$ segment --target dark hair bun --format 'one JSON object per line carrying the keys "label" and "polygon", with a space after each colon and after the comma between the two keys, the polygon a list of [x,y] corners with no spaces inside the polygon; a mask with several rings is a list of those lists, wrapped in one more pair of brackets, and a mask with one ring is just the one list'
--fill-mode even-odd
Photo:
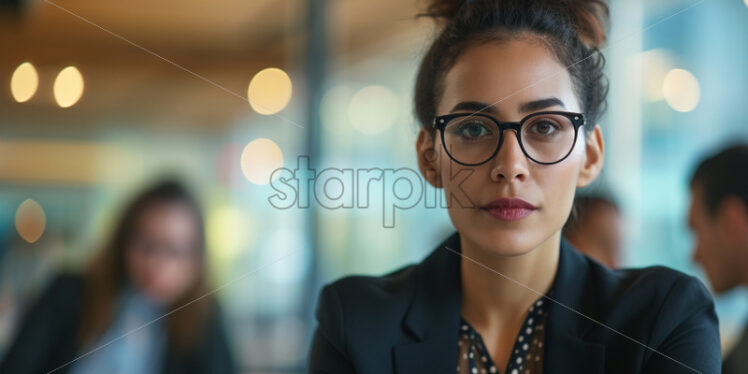
{"label": "dark hair bun", "polygon": [[574,1],[568,1],[568,6],[581,41],[585,44],[591,47],[599,48],[603,46],[607,40],[606,36],[609,28],[609,9],[606,0],[576,0]]}
{"label": "dark hair bun", "polygon": [[466,8],[477,7],[485,8],[487,12],[510,9],[520,13],[525,10],[531,11],[535,8],[545,8],[549,11],[562,12],[573,24],[581,41],[589,47],[599,48],[606,43],[606,36],[609,26],[609,9],[606,0],[428,0],[429,4],[425,11],[419,15],[429,17],[438,21],[443,20],[448,22],[458,17]]}
{"label": "dark hair bun", "polygon": [[[416,115],[423,128],[433,130],[430,125],[436,113],[436,108],[443,92],[444,77],[464,50],[473,42],[501,41],[524,34],[533,34],[541,39],[569,74],[577,94],[580,105],[590,123],[596,124],[605,110],[608,85],[604,72],[605,58],[599,51],[606,41],[606,33],[609,26],[609,12],[607,0],[425,0],[426,9],[421,15],[445,23],[421,61],[416,80],[414,101]],[[585,126],[585,134],[589,135],[594,126]]]}

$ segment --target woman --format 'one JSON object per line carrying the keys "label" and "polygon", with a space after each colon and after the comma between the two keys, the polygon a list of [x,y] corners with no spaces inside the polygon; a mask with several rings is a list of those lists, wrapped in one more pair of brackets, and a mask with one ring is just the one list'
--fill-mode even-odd
{"label": "woman", "polygon": [[[415,111],[422,126],[416,144],[420,172],[451,199],[447,212],[457,230],[423,261],[381,277],[352,276],[335,282],[322,289],[317,312],[318,325],[313,341],[309,366],[312,373],[544,373],[719,373],[720,351],[716,314],[709,293],[697,279],[663,267],[612,272],[575,251],[560,235],[570,211],[576,188],[590,184],[602,170],[604,145],[600,127],[596,125],[604,106],[606,90],[602,56],[597,52],[605,39],[608,9],[605,1],[527,0],[436,1],[430,6],[428,15],[445,21],[444,28],[427,51],[420,66],[415,87]],[[470,177],[454,177],[465,171]]]}
{"label": "woman", "polygon": [[89,267],[83,277],[59,276],[28,313],[0,369],[2,373],[129,373],[233,373],[234,366],[215,300],[205,296],[205,239],[203,221],[199,206],[183,186],[176,182],[166,181],[142,193],[125,210],[107,247]]}

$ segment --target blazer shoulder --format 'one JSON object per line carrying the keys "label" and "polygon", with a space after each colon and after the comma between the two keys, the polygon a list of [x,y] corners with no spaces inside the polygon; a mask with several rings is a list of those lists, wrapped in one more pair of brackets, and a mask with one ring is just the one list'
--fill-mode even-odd
{"label": "blazer shoulder", "polygon": [[320,292],[316,312],[320,332],[340,351],[344,351],[347,344],[347,336],[366,336],[370,329],[380,328],[384,326],[392,325],[392,321],[400,319],[405,313],[411,301],[418,265],[412,264],[381,276],[352,275],[344,277],[324,286]]}
{"label": "blazer shoulder", "polygon": [[674,324],[694,313],[706,312],[713,315],[714,309],[714,301],[711,294],[702,281],[695,277],[664,266],[654,266],[636,270],[621,270],[620,272],[627,275],[627,286],[635,295],[646,295],[643,301],[651,300],[648,308],[655,308],[659,322],[659,327],[667,329],[667,327],[675,328],[677,326],[667,326]]}
{"label": "blazer shoulder", "polygon": [[[685,365],[699,372],[718,372],[720,364],[720,343],[718,321],[712,296],[703,283],[696,277],[662,266],[656,266],[635,270],[622,270],[615,272],[621,279],[620,295],[609,311],[609,316],[616,315],[619,322],[626,321],[622,324],[613,324],[622,329],[628,324],[637,324],[644,342],[655,350],[645,351],[647,372],[665,372],[682,371]],[[618,307],[617,311],[611,310]]]}
{"label": "blazer shoulder", "polygon": [[53,308],[57,315],[64,310],[71,311],[75,311],[83,296],[84,288],[84,279],[79,275],[68,273],[59,273],[52,278],[49,283],[35,300],[35,304],[41,305],[45,308]]}
{"label": "blazer shoulder", "polygon": [[665,266],[658,265],[641,268],[634,268],[614,270],[606,269],[612,284],[616,285],[615,289],[619,292],[633,292],[641,295],[649,294],[662,300],[669,298],[683,296],[694,298],[700,298],[711,301],[710,293],[699,279],[695,277]]}
{"label": "blazer shoulder", "polygon": [[418,266],[411,264],[381,276],[352,275],[341,278],[325,286],[320,294],[320,307],[329,306],[335,306],[341,308],[340,313],[344,313],[353,318],[376,318],[376,316],[386,316],[395,311],[406,307],[412,293]]}
{"label": "blazer shoulder", "polygon": [[49,372],[75,355],[74,346],[75,335],[78,324],[79,309],[83,288],[83,280],[79,277],[66,274],[60,274],[55,276],[39,295],[26,306],[17,330],[14,334],[13,340],[0,365],[0,372]]}
{"label": "blazer shoulder", "polygon": [[361,298],[390,298],[400,296],[411,285],[415,275],[417,265],[411,264],[381,276],[352,275],[341,278],[333,282],[329,286],[336,289],[337,292],[346,297]]}
{"label": "blazer shoulder", "polygon": [[56,275],[51,282],[49,288],[56,291],[61,291],[66,293],[79,292],[83,289],[84,283],[84,278],[80,275],[64,272],[63,272]]}
{"label": "blazer shoulder", "polygon": [[691,313],[700,313],[713,314],[714,306],[713,298],[707,288],[698,278],[664,266],[653,266],[635,269],[627,269],[611,270],[598,264],[590,266],[593,274],[591,282],[597,290],[597,299],[604,305],[605,313],[609,316],[616,316],[621,320],[635,318],[652,323],[653,332],[658,331],[666,332],[675,329],[680,322],[688,318]]}

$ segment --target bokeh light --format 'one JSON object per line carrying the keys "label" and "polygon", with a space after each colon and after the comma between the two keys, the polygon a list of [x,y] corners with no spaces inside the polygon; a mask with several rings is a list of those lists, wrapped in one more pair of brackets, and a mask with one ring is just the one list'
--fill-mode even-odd
{"label": "bokeh light", "polygon": [[272,172],[283,166],[283,155],[281,149],[274,141],[264,138],[259,138],[252,141],[244,147],[241,156],[241,168],[244,175],[250,182],[259,185],[264,185],[270,183]]}
{"label": "bokeh light", "polygon": [[376,85],[364,87],[354,94],[349,103],[348,116],[353,127],[357,130],[365,134],[374,134],[382,132],[391,127],[395,122],[398,116],[398,101],[397,97],[389,88]]}
{"label": "bokeh light", "polygon": [[225,205],[222,205],[208,212],[206,223],[206,228],[207,242],[211,252],[213,260],[222,265],[225,265],[236,259],[238,255],[252,246],[255,240],[255,234],[254,225],[252,219],[241,211]]}
{"label": "bokeh light", "polygon": [[14,99],[19,103],[27,101],[36,93],[38,87],[39,79],[38,74],[34,66],[29,62],[24,62],[16,68],[11,78],[11,92]]}
{"label": "bokeh light", "polygon": [[664,99],[663,94],[663,83],[666,75],[675,65],[675,60],[667,50],[661,49],[651,49],[632,56],[631,62],[638,65],[634,67],[640,70],[642,77],[642,86],[644,99],[650,102],[654,102]]}
{"label": "bokeh light", "polygon": [[257,73],[251,80],[248,87],[248,100],[250,105],[257,113],[265,115],[271,115],[279,112],[285,108],[291,99],[292,93],[292,83],[289,76],[283,70],[276,68],[266,68]]}
{"label": "bokeh light", "polygon": [[663,95],[669,106],[673,109],[680,112],[688,112],[694,109],[698,104],[700,97],[700,87],[696,78],[688,71],[681,69],[672,69],[665,76],[662,87]]}
{"label": "bokeh light", "polygon": [[46,217],[43,208],[35,201],[31,199],[25,199],[19,206],[16,212],[15,219],[16,230],[23,240],[29,243],[34,243],[41,237],[44,232],[46,225]]}
{"label": "bokeh light", "polygon": [[76,104],[82,96],[84,89],[84,81],[81,73],[75,66],[68,66],[60,71],[55,80],[53,89],[55,99],[58,105],[63,108],[67,108]]}
{"label": "bokeh light", "polygon": [[350,87],[344,85],[340,85],[329,89],[322,98],[320,104],[320,118],[324,127],[335,134],[350,128],[348,123],[347,112],[349,104],[354,92]]}
{"label": "bokeh light", "polygon": [[349,121],[348,114],[349,103],[355,91],[347,85],[339,85],[331,88],[325,93],[320,102],[320,119],[325,132],[323,139],[325,146],[338,151],[343,151],[351,148],[351,140],[352,136],[356,135],[354,130]]}

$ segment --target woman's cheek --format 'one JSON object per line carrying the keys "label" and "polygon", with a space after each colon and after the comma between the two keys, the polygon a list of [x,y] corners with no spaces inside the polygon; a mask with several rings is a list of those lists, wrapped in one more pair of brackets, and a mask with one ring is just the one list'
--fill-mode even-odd
{"label": "woman's cheek", "polygon": [[564,168],[558,168],[557,173],[550,173],[540,183],[543,191],[545,206],[545,212],[547,217],[553,220],[548,223],[553,223],[560,228],[566,221],[570,212],[576,187],[575,171],[574,167],[568,167]]}

